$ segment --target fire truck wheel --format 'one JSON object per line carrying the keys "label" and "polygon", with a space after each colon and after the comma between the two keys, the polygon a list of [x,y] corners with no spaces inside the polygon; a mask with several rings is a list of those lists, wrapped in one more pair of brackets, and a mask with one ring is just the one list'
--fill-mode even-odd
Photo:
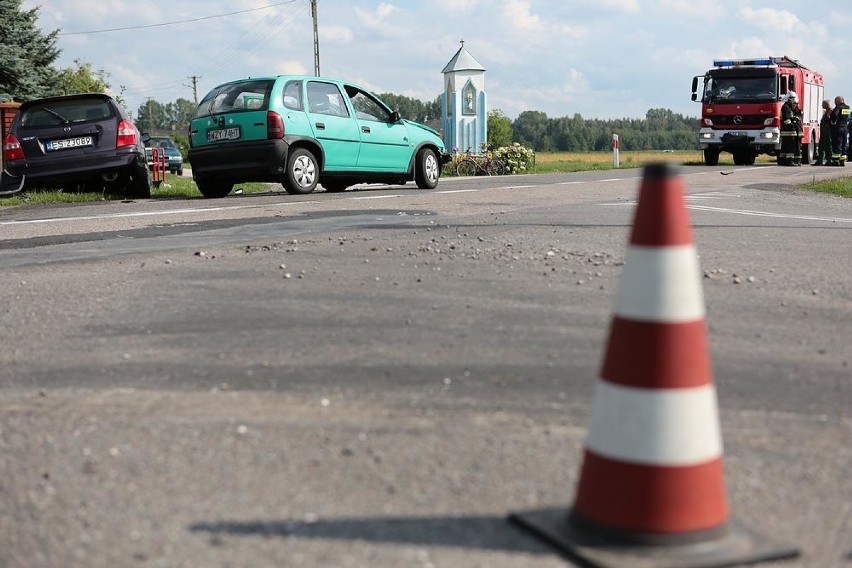
{"label": "fire truck wheel", "polygon": [[718,165],[720,151],[715,148],[708,148],[704,150],[704,159],[705,165],[710,166],[714,166]]}
{"label": "fire truck wheel", "polygon": [[816,162],[815,148],[815,144],[811,143],[802,145],[802,164],[810,164]]}

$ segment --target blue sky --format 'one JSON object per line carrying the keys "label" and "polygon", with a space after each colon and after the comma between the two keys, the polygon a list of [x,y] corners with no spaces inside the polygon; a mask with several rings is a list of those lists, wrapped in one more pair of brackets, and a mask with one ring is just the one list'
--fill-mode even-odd
{"label": "blue sky", "polygon": [[[580,115],[586,118],[643,117],[649,108],[667,108],[690,117],[699,115],[699,105],[690,101],[690,79],[706,70],[714,58],[788,55],[825,74],[827,96],[852,96],[852,13],[848,0],[777,0],[772,2],[740,0],[319,0],[321,74],[352,81],[378,92],[392,92],[430,101],[442,93],[441,71],[464,39],[466,48],[485,67],[489,108],[498,108],[514,119],[523,110],[542,110],[552,117]],[[23,7],[42,6],[38,25],[45,30],[61,29],[59,66],[69,66],[77,58],[107,72],[114,87],[123,86],[132,113],[149,97],[164,103],[180,98],[192,99],[189,76],[198,76],[198,98],[218,83],[242,77],[289,73],[313,73],[313,34],[309,0],[111,0],[24,0]],[[75,33],[142,25],[155,27],[102,33]],[[244,10],[251,11],[222,17],[212,17]],[[191,23],[161,24],[203,18]]]}

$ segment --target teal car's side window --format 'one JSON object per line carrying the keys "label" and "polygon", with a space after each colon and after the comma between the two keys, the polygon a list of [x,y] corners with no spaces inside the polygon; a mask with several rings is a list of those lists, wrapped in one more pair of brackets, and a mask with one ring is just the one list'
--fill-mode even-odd
{"label": "teal car's side window", "polygon": [[303,110],[302,89],[302,81],[288,81],[284,87],[283,98],[284,106],[291,110]]}
{"label": "teal car's side window", "polygon": [[348,117],[350,116],[341,92],[336,84],[314,81],[309,81],[307,91],[309,112],[317,114],[322,114],[341,117]]}
{"label": "teal car's side window", "polygon": [[362,120],[382,122],[390,122],[390,112],[374,98],[370,96],[365,92],[350,86],[346,86],[346,91],[349,96],[358,119]]}

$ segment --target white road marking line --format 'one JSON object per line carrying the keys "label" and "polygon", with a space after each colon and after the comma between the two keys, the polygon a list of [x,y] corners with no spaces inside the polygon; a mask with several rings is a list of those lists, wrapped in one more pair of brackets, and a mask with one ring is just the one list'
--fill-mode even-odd
{"label": "white road marking line", "polygon": [[852,223],[852,218],[827,217],[777,213],[747,210],[734,209],[714,207],[699,205],[687,205],[686,208],[693,210],[727,213],[749,216],[753,216],[784,219],[823,221],[846,223]]}
{"label": "white road marking line", "polygon": [[478,189],[464,189],[460,190],[453,190],[439,191],[434,193],[445,194],[461,193],[470,192],[476,192],[481,191]]}
{"label": "white road marking line", "polygon": [[[0,221],[0,226],[39,224],[95,220],[127,218],[164,216],[180,214],[195,214],[219,211],[230,210],[252,209],[273,207],[288,205],[294,205],[298,203],[281,203],[277,204],[271,204],[240,206],[231,206],[213,207],[194,209],[180,209],[164,211],[151,211],[127,213],[120,213],[86,216],[49,218],[26,220]],[[319,201],[302,201],[297,204],[315,204],[320,203]]]}
{"label": "white road marking line", "polygon": [[359,197],[355,197],[347,198],[350,200],[369,200],[380,199],[395,198],[404,197],[399,194],[393,194],[391,195],[365,196]]}

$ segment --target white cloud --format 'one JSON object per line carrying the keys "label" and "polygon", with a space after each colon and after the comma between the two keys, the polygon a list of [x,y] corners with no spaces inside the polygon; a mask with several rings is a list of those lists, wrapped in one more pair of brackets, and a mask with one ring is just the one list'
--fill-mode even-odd
{"label": "white cloud", "polygon": [[764,8],[754,9],[750,7],[744,7],[739,10],[740,16],[747,22],[753,23],[759,27],[778,33],[791,32],[802,21],[794,14],[785,10],[779,10],[771,8]]}
{"label": "white cloud", "polygon": [[304,75],[309,73],[309,71],[300,61],[284,61],[277,64],[275,71],[276,74],[285,74]]}
{"label": "white cloud", "polygon": [[433,3],[438,12],[441,13],[456,15],[463,14],[468,14],[480,5],[480,0],[434,0]]}
{"label": "white cloud", "polygon": [[321,44],[327,43],[340,44],[340,45],[349,44],[354,40],[354,33],[349,27],[338,25],[329,25],[321,27],[319,31]]}
{"label": "white cloud", "polygon": [[504,3],[503,12],[508,22],[514,27],[525,32],[535,32],[543,28],[542,22],[540,17],[531,13],[532,5],[531,0],[510,0]]}
{"label": "white cloud", "polygon": [[725,17],[727,13],[726,7],[717,0],[660,0],[660,4],[663,8],[684,16],[705,19],[712,19],[716,20]]}
{"label": "white cloud", "polygon": [[381,3],[372,11],[363,10],[360,8],[355,8],[355,12],[358,18],[362,23],[371,27],[375,27],[385,23],[385,20],[400,9],[391,4]]}
{"label": "white cloud", "polygon": [[640,6],[638,0],[598,0],[596,4],[610,10],[618,12],[634,13],[640,11]]}
{"label": "white cloud", "polygon": [[559,21],[546,21],[540,16],[532,12],[533,5],[531,0],[510,0],[503,3],[502,13],[505,20],[513,31],[523,35],[528,42],[542,43],[567,39],[580,39],[587,36],[587,30],[583,27],[570,24]]}

